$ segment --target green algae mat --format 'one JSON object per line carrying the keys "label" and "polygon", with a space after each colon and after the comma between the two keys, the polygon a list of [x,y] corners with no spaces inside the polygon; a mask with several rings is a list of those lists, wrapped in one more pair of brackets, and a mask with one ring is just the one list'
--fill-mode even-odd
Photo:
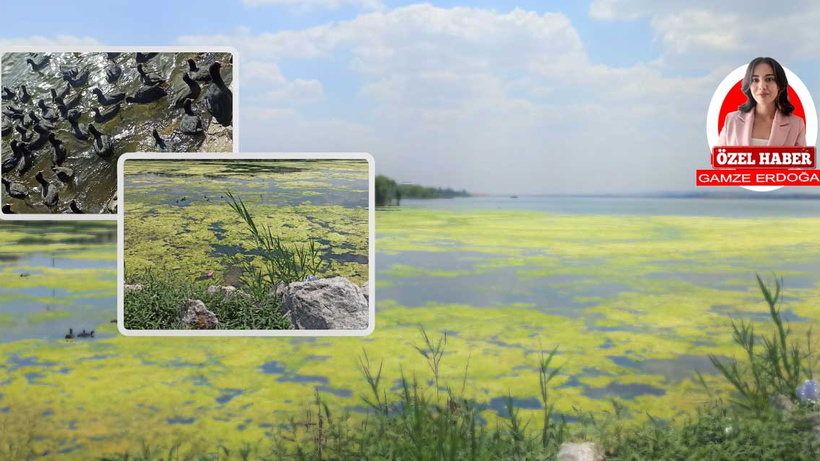
{"label": "green algae mat", "polygon": [[[715,396],[726,396],[729,389],[705,355],[740,355],[730,340],[729,316],[753,320],[768,332],[767,311],[753,274],[782,276],[785,286],[783,311],[796,335],[805,332],[820,312],[816,302],[820,291],[820,218],[737,219],[675,216],[563,215],[532,211],[487,210],[449,211],[402,207],[377,211],[376,330],[365,338],[128,338],[117,335],[115,325],[106,322],[115,313],[113,275],[89,263],[108,262],[113,270],[114,243],[96,240],[93,228],[34,232],[1,221],[0,276],[3,282],[0,316],[0,441],[27,440],[39,451],[85,460],[92,455],[138,450],[140,439],[165,448],[177,444],[211,450],[218,445],[266,444],[291,418],[302,419],[317,390],[335,413],[362,418],[368,387],[358,367],[364,349],[375,366],[383,361],[383,387],[395,389],[402,374],[418,377],[432,396],[435,392],[426,360],[412,346],[421,345],[420,326],[433,336],[448,334],[439,385],[461,390],[477,401],[488,424],[506,413],[504,398],[511,394],[523,417],[539,422],[537,353],[559,346],[555,363],[564,365],[551,390],[558,411],[572,421],[577,409],[596,412],[612,410],[611,399],[625,406],[632,417],[670,419],[695,410]],[[131,178],[138,185],[142,175],[153,175],[126,218],[147,223],[126,247],[136,267],[160,264],[196,276],[219,268],[211,255],[215,222],[220,221],[221,245],[242,245],[241,233],[223,204],[211,204],[223,186],[197,192],[159,187],[157,179],[176,181],[176,176],[158,176],[147,169]],[[306,202],[300,192],[342,179],[293,176],[291,209],[339,205]],[[247,196],[250,208],[271,203],[262,187],[237,183],[233,192]],[[293,226],[282,229],[316,229],[308,218],[283,218],[276,207],[258,212]],[[97,329],[99,338],[69,342],[62,339],[67,326]],[[326,224],[336,232],[351,232],[349,214]],[[49,312],[48,303],[80,294],[81,300]],[[694,374],[698,369],[714,394],[708,395]],[[99,309],[107,313],[82,316],[83,322],[65,318]],[[144,249],[142,239],[158,241],[159,250]],[[93,293],[108,305],[90,308]],[[190,224],[173,227],[163,214]],[[171,257],[177,246],[185,249],[186,258]],[[61,262],[51,269],[49,255],[59,255]],[[51,297],[32,290],[61,290]],[[333,261],[340,272],[351,261]],[[183,195],[195,205],[177,205]]]}

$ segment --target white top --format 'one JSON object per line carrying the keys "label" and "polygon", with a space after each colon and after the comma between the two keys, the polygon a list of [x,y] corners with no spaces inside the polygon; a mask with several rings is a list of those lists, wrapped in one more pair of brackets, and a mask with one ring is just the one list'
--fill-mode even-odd
{"label": "white top", "polygon": [[751,139],[751,145],[754,146],[764,146],[768,145],[768,139],[752,138]]}

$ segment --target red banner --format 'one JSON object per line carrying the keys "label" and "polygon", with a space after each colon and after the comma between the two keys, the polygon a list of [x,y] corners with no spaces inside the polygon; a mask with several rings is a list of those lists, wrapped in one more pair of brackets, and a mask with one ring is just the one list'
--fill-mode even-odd
{"label": "red banner", "polygon": [[763,170],[728,170],[723,169],[719,170],[696,170],[696,185],[701,186],[820,186],[820,171],[814,170],[769,169]]}
{"label": "red banner", "polygon": [[814,169],[816,165],[815,147],[763,146],[717,146],[712,149],[711,162],[713,168],[750,169],[788,169],[792,168],[807,169]]}

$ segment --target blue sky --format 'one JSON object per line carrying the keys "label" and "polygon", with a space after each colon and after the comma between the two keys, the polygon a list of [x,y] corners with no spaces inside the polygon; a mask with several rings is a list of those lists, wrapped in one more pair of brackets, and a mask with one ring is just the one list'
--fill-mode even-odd
{"label": "blue sky", "polygon": [[718,7],[707,1],[593,0],[589,2],[527,1],[515,2],[451,1],[420,4],[385,0],[245,0],[218,2],[193,2],[47,2],[36,1],[0,3],[0,44],[211,45],[230,45],[240,50],[240,145],[243,151],[366,151],[375,155],[378,171],[403,181],[492,193],[623,192],[694,189],[694,169],[709,166],[704,119],[712,91],[728,72],[758,55],[770,55],[797,73],[810,90],[820,87],[820,32],[815,32],[820,8],[805,0],[775,7],[767,3],[730,1]]}

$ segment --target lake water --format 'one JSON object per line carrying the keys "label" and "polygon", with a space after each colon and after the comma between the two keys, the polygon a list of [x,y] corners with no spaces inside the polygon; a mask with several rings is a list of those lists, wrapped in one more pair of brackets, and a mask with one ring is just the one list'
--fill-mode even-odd
{"label": "lake water", "polygon": [[[265,438],[289,417],[302,415],[317,390],[332,407],[363,412],[360,396],[368,392],[357,365],[363,349],[376,366],[383,360],[384,382],[395,384],[403,372],[424,383],[430,375],[425,361],[412,347],[421,344],[419,326],[435,337],[447,331],[447,349],[442,368],[442,382],[459,389],[464,381],[467,396],[476,400],[486,421],[504,415],[503,396],[512,395],[527,418],[538,412],[537,353],[558,346],[557,363],[564,365],[554,384],[557,411],[573,419],[575,407],[591,411],[611,410],[611,397],[624,404],[635,418],[648,413],[665,420],[695,409],[709,400],[693,375],[697,369],[717,394],[729,389],[708,361],[707,354],[728,357],[741,353],[732,344],[728,316],[758,322],[760,331],[768,331],[766,307],[754,276],[781,275],[785,286],[783,308],[796,334],[802,334],[820,314],[820,219],[815,218],[818,205],[810,200],[747,200],[482,197],[463,199],[402,202],[402,206],[377,210],[376,331],[364,338],[124,338],[102,323],[116,305],[60,306],[58,310],[87,313],[89,322],[73,321],[74,329],[96,324],[106,338],[67,344],[61,339],[67,323],[18,321],[0,337],[14,338],[0,344],[0,356],[12,365],[0,369],[0,410],[15,414],[23,397],[40,412],[49,436],[40,443],[53,449],[72,449],[78,455],[122,450],[137,433],[165,442],[169,427],[191,440],[222,440],[231,445]],[[0,245],[2,299],[20,296],[15,307],[0,301],[0,312],[20,317],[22,296],[37,295],[30,311],[48,311],[50,289],[59,297],[70,286],[10,287],[5,281],[20,283],[19,272],[46,272],[75,264],[74,270],[94,271],[114,261],[77,258],[74,264],[54,255],[59,241],[40,242],[17,260],[9,256],[29,232],[0,221],[1,234],[20,237]],[[76,287],[78,297],[109,288],[106,274],[95,274],[89,286]],[[41,239],[59,232],[77,237],[85,232],[33,228],[29,233]],[[113,254],[112,244],[84,247],[83,251]],[[47,339],[32,343],[18,339]]]}

